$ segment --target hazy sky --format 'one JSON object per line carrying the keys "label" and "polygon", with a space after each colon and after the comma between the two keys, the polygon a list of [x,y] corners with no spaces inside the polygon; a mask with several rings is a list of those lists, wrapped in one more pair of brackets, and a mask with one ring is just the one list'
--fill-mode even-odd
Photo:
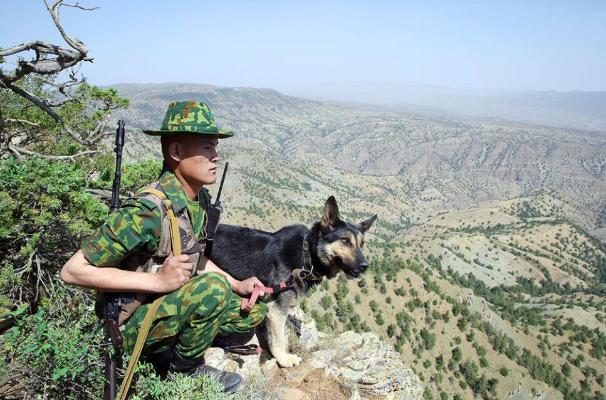
{"label": "hazy sky", "polygon": [[[95,62],[81,69],[93,84],[106,84],[128,82],[192,82],[231,86],[265,86],[314,82],[375,81],[412,81],[459,87],[554,90],[606,90],[606,1],[306,1],[204,1],[80,0],[81,5],[101,7],[92,12],[63,8],[62,19],[66,30],[87,44]],[[1,0],[0,47],[8,47],[24,41],[36,39],[59,42],[58,35],[41,0]]]}

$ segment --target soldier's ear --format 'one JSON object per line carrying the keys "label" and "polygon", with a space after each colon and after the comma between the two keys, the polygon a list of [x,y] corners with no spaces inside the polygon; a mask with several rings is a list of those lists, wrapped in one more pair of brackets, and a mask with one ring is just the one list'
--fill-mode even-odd
{"label": "soldier's ear", "polygon": [[169,146],[169,155],[171,159],[179,163],[182,159],[182,149],[181,144],[177,141],[173,141]]}

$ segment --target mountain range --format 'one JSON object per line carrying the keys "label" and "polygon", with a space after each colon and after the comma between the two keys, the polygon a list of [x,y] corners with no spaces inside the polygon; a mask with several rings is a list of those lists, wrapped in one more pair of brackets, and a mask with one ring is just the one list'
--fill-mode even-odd
{"label": "mountain range", "polygon": [[301,97],[335,101],[351,101],[397,107],[435,113],[446,113],[451,116],[463,115],[486,119],[499,120],[503,119],[569,128],[606,131],[606,91],[505,90],[501,89],[454,88],[441,85],[434,85],[412,82],[346,82],[342,83],[325,83],[298,85],[279,85],[275,87],[285,93]]}

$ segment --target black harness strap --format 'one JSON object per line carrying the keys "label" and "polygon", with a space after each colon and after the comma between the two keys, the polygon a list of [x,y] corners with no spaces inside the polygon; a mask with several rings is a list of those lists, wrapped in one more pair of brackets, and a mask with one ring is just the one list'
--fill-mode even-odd
{"label": "black harness strap", "polygon": [[289,279],[284,284],[280,283],[278,290],[274,289],[274,294],[278,294],[282,291],[287,290],[305,289],[307,284],[322,281],[322,276],[315,272],[312,262],[309,242],[308,238],[309,234],[306,234],[303,239],[303,267],[301,268],[294,269]]}

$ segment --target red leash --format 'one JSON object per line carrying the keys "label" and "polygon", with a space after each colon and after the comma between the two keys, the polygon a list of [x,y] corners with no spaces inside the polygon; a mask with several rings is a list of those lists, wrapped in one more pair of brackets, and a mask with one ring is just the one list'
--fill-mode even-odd
{"label": "red leash", "polygon": [[282,282],[274,288],[262,286],[255,286],[252,294],[250,299],[243,298],[241,305],[241,310],[246,312],[250,312],[252,308],[257,301],[259,296],[261,295],[278,293],[282,291],[287,288],[286,282]]}

